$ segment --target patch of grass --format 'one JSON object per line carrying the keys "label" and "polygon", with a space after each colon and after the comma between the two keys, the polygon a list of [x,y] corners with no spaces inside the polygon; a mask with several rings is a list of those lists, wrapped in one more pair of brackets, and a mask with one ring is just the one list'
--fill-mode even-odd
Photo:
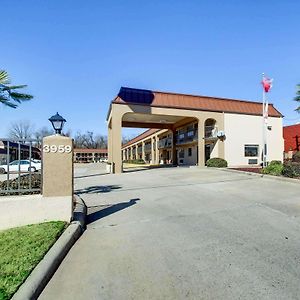
{"label": "patch of grass", "polygon": [[0,299],[3,300],[10,299],[17,289],[25,280],[37,264],[38,264],[66,227],[66,223],[61,221],[55,221],[31,225],[0,231]]}

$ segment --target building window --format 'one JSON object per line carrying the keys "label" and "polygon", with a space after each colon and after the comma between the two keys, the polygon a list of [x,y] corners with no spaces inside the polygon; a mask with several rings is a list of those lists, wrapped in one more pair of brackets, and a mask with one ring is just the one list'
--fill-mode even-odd
{"label": "building window", "polygon": [[193,125],[189,125],[188,127],[187,125],[187,130],[188,134],[189,132],[193,132],[194,128],[193,129]]}
{"label": "building window", "polygon": [[189,157],[192,156],[192,148],[188,148],[188,155]]}
{"label": "building window", "polygon": [[179,158],[184,158],[184,149],[180,149],[179,152]]}
{"label": "building window", "polygon": [[245,145],[244,152],[245,150],[245,157],[258,157],[259,147],[258,145]]}

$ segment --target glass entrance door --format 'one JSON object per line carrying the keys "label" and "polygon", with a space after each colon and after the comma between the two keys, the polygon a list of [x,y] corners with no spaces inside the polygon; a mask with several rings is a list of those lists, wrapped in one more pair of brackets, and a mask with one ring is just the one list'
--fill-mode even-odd
{"label": "glass entrance door", "polygon": [[205,164],[209,158],[210,160],[211,149],[211,145],[210,144],[206,144],[205,147]]}

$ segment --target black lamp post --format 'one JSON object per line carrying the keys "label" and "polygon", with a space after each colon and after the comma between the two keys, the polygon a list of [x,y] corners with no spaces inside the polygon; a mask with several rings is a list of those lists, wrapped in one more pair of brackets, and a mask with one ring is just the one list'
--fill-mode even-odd
{"label": "black lamp post", "polygon": [[53,116],[49,118],[49,120],[51,123],[54,129],[56,134],[61,134],[63,126],[66,121],[63,117],[58,114],[58,111],[55,116],[54,114]]}

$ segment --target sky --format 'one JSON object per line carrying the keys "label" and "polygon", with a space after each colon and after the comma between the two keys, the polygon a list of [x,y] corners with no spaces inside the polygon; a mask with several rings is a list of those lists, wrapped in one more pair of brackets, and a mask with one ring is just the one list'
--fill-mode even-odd
{"label": "sky", "polygon": [[[273,88],[269,95],[269,100],[285,116],[283,124],[293,124],[300,121],[300,115],[294,111],[298,104],[293,100],[296,90],[296,84],[300,82],[300,55],[299,22],[300,0],[275,0],[271,1],[245,0],[210,1],[196,0],[179,1],[159,0],[146,1],[56,0],[42,0],[10,1],[0,0],[2,28],[0,54],[0,68],[9,72],[13,84],[28,84],[26,91],[34,96],[34,100],[21,104],[16,110],[0,105],[0,137],[6,137],[11,123],[21,120],[29,120],[37,129],[44,126],[51,126],[47,118],[58,112],[67,120],[66,127],[74,134],[78,131],[83,132],[87,130],[100,134],[106,134],[106,117],[110,102],[117,94],[121,86],[182,93],[259,101],[262,97],[261,77],[262,71],[274,79]],[[123,135],[133,135],[141,132],[141,129],[126,129]]]}

